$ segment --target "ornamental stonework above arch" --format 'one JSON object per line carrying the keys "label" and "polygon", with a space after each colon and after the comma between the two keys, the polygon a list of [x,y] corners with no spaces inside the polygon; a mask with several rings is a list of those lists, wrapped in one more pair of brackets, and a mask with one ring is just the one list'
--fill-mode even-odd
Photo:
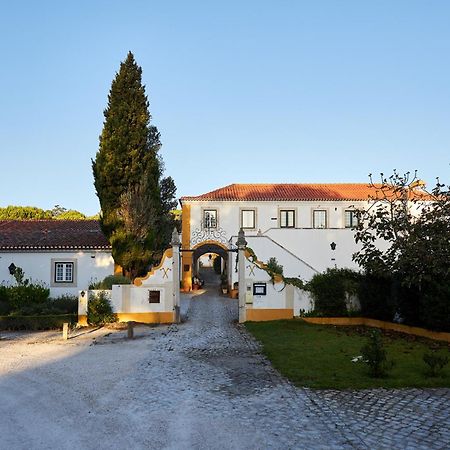
{"label": "ornamental stonework above arch", "polygon": [[214,241],[219,242],[228,246],[228,242],[225,229],[219,228],[214,228],[204,229],[198,228],[193,230],[191,236],[190,245],[194,246],[201,243],[205,241]]}

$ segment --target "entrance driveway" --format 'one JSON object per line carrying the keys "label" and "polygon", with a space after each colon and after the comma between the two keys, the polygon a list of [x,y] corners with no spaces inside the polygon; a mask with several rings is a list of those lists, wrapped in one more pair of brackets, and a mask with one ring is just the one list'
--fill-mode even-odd
{"label": "entrance driveway", "polygon": [[182,301],[187,321],[179,326],[143,327],[136,328],[136,340],[126,341],[125,332],[101,329],[64,342],[54,332],[33,334],[3,333],[0,342],[0,448],[11,449],[77,448],[84,449],[245,449],[337,449],[450,448],[450,390],[373,390],[356,392],[316,391],[296,388],[277,374],[260,354],[258,344],[234,321],[237,317],[237,301],[220,296],[212,289]]}

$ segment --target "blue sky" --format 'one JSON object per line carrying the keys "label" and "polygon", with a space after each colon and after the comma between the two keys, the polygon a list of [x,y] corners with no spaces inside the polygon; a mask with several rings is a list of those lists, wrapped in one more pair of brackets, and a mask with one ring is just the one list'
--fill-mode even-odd
{"label": "blue sky", "polygon": [[235,182],[366,182],[368,173],[418,170],[422,178],[432,185],[436,176],[450,183],[450,1],[299,1],[111,1],[0,1],[0,46],[2,61],[0,72],[0,206],[15,204],[50,208],[57,204],[93,215],[99,209],[90,164],[97,150],[109,88],[121,61],[131,49],[143,71],[153,122],[161,132],[166,173],[175,178],[179,196],[199,194]]}

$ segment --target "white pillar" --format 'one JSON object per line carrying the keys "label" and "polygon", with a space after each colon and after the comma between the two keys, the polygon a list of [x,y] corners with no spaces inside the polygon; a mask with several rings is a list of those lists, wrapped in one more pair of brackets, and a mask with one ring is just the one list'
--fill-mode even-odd
{"label": "white pillar", "polygon": [[246,321],[246,292],[245,269],[245,251],[247,243],[245,239],[245,235],[243,229],[241,228],[238,234],[238,238],[236,244],[238,248],[238,276],[239,298],[239,323],[242,323]]}
{"label": "white pillar", "polygon": [[173,279],[173,301],[174,319],[173,319],[175,323],[180,323],[181,319],[180,312],[180,241],[178,233],[175,227],[172,234],[172,239],[171,243],[173,251],[172,273]]}

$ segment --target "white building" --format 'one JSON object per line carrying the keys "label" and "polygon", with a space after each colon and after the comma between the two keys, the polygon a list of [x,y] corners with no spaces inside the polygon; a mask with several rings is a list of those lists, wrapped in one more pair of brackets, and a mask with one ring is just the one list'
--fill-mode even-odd
{"label": "white building", "polygon": [[36,282],[41,282],[50,288],[50,296],[55,297],[64,294],[77,295],[79,290],[86,290],[92,281],[98,281],[114,273],[114,264],[109,243],[101,231],[98,221],[92,220],[29,220],[25,221],[7,220],[0,222],[0,283],[9,284],[14,282],[13,274],[15,266],[23,269],[26,278]]}
{"label": "white building", "polygon": [[331,267],[358,269],[351,256],[359,247],[355,242],[352,228],[356,222],[356,209],[368,209],[375,189],[366,184],[233,184],[202,195],[181,198],[182,212],[182,254],[183,286],[185,290],[191,289],[191,278],[197,267],[197,260],[203,254],[215,252],[228,261],[229,283],[234,283],[237,279],[235,266],[235,253],[231,253],[240,227],[244,230],[249,247],[254,251],[260,261],[265,261],[275,256],[284,269],[284,275],[290,277],[299,277],[307,281],[316,273]]}

